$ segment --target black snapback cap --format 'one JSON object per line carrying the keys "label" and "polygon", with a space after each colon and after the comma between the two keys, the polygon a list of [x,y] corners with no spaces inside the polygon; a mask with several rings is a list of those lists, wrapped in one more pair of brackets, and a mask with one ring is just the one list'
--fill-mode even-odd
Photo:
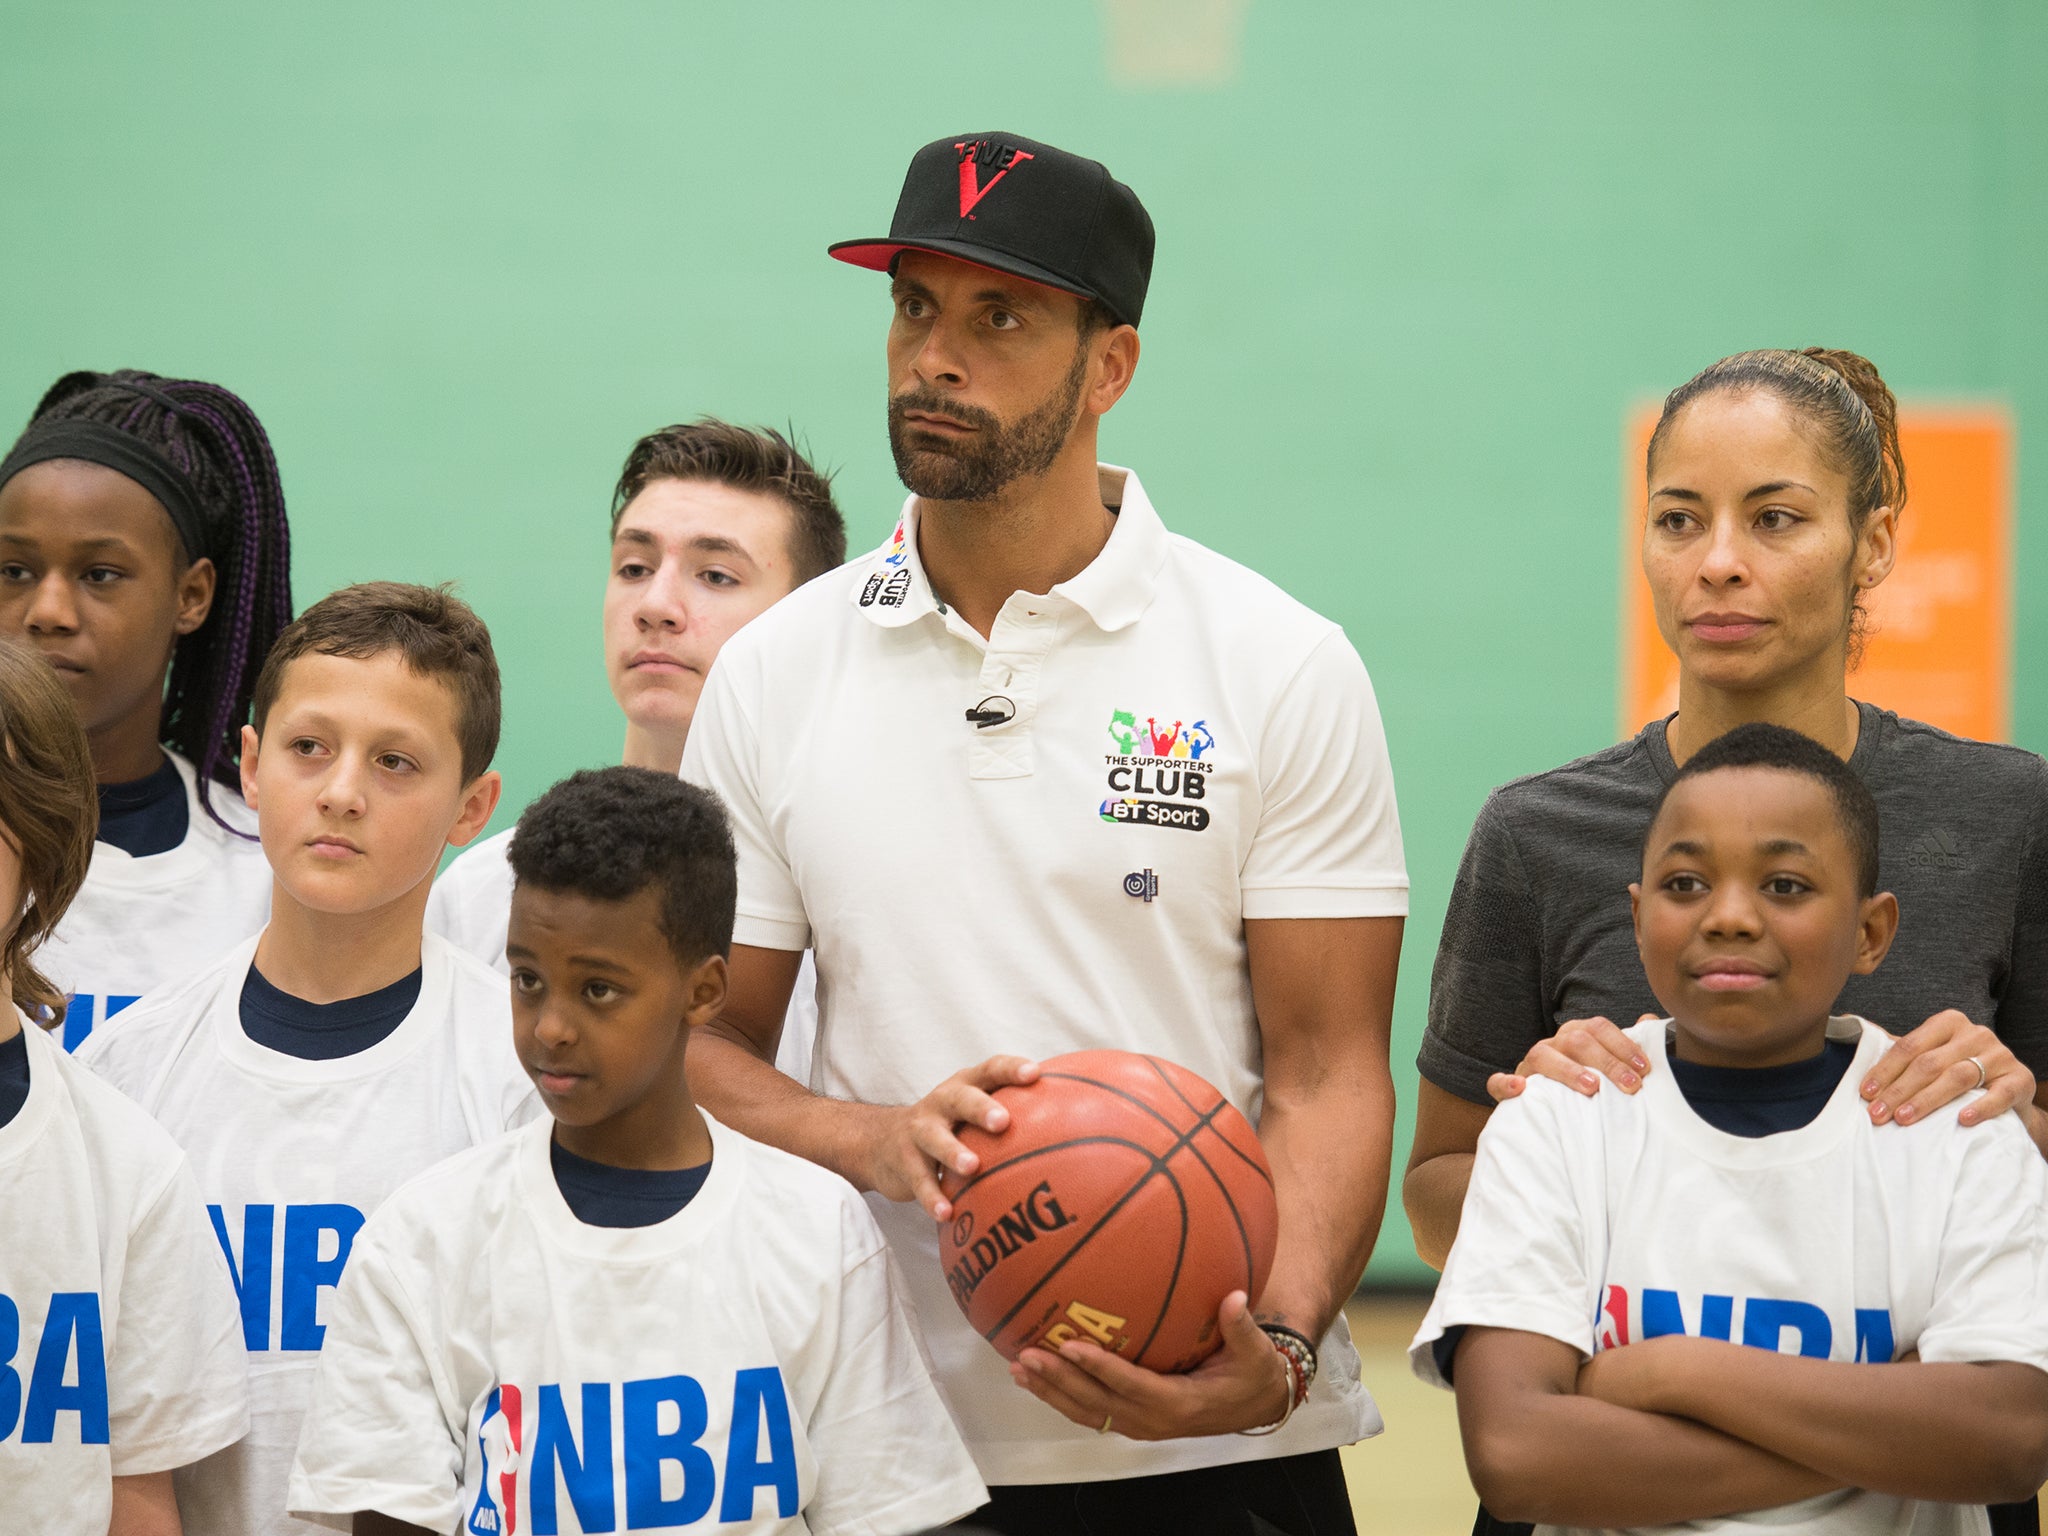
{"label": "black snapback cap", "polygon": [[925,145],[912,160],[887,238],[841,242],[828,247],[832,257],[858,266],[887,272],[905,249],[930,251],[1099,300],[1118,321],[1136,325],[1140,320],[1154,252],[1154,226],[1136,195],[1097,162],[1010,133],[957,135]]}

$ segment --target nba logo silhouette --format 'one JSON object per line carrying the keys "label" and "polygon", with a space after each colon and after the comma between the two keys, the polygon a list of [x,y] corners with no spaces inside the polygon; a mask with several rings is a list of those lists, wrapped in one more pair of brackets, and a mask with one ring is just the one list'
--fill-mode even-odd
{"label": "nba logo silhouette", "polygon": [[[471,1536],[517,1536],[517,1491],[522,1449],[521,1397],[517,1386],[505,1385],[491,1390],[477,1436],[482,1460],[478,1498],[467,1523]],[[494,1466],[498,1498],[493,1499]]]}

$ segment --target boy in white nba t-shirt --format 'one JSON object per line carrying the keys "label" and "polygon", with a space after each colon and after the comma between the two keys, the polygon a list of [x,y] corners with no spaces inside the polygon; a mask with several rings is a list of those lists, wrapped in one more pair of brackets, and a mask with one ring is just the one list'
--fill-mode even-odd
{"label": "boy in white nba t-shirt", "polygon": [[1640,884],[1631,888],[1639,950],[1653,991],[1673,1016],[1630,1029],[1654,1068],[1640,1093],[1582,1096],[1542,1079],[1497,1111],[1481,1138],[1456,1244],[1411,1355],[1418,1375],[1456,1389],[1468,1468],[1491,1514],[1543,1529],[1964,1533],[1988,1530],[1985,1504],[2029,1498],[2048,1473],[2048,1172],[2016,1116],[1960,1126],[1961,1099],[1910,1132],[1870,1123],[1856,1086],[1891,1038],[1873,1023],[1828,1012],[1847,977],[1876,969],[1897,929],[1898,903],[1878,890],[1877,807],[1857,775],[1825,748],[1785,728],[1752,723],[1709,743],[1677,772],[1647,833]]}
{"label": "boy in white nba t-shirt", "polygon": [[261,933],[188,981],[150,996],[92,1035],[79,1057],[152,1112],[188,1154],[234,1280],[252,1369],[253,1428],[245,1441],[178,1474],[178,1501],[189,1530],[257,1536],[291,1531],[284,1488],[332,1297],[364,1220],[393,1189],[432,1164],[539,1112],[510,1044],[507,986],[496,972],[422,928],[430,877],[444,847],[465,842],[485,823],[500,789],[489,764],[499,733],[499,680],[487,630],[473,612],[445,591],[391,582],[347,587],[315,604],[282,633],[260,676],[240,762],[275,881],[270,922]]}
{"label": "boy in white nba t-shirt", "polygon": [[38,1023],[62,1020],[65,996],[30,960],[83,883],[94,845],[94,786],[86,738],[64,689],[45,662],[0,641],[0,1530],[56,1536],[160,1536],[177,1530],[171,1472],[234,1441],[248,1428],[246,1365],[231,1291],[186,1161],[164,1132],[135,1106],[68,1058]]}
{"label": "boy in white nba t-shirt", "polygon": [[517,878],[508,942],[517,1050],[553,1117],[434,1168],[392,1197],[365,1228],[339,1296],[291,1484],[292,1510],[364,1536],[425,1532],[522,1533],[689,1529],[886,1536],[943,1525],[983,1503],[986,1491],[931,1379],[880,1233],[855,1190],[831,1173],[721,1127],[695,1107],[684,1072],[687,1036],[714,1018],[724,1001],[736,886],[733,840],[715,796],[652,770],[623,767],[579,773],[548,791],[520,819],[509,855]]}

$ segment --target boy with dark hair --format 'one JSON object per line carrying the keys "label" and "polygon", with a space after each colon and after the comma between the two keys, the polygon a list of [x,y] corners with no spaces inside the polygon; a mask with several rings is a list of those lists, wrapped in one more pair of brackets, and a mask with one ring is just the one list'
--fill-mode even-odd
{"label": "boy with dark hair", "polygon": [[[705,676],[727,638],[795,588],[845,561],[847,535],[828,479],[782,434],[706,418],[645,434],[630,449],[612,498],[610,566],[602,617],[609,689],[626,717],[623,762],[673,774],[677,771]],[[452,862],[436,882],[428,912],[429,926],[502,970],[513,878],[505,856],[512,834],[509,829],[481,841]],[[809,1005],[810,988],[799,987],[798,1002]]]}
{"label": "boy with dark hair", "polygon": [[[622,762],[673,774],[679,766],[702,687],[713,662],[729,636],[798,587],[846,561],[846,532],[829,481],[788,438],[769,429],[742,427],[708,416],[648,433],[631,447],[611,499],[609,568],[602,617],[607,683],[627,722]],[[426,917],[429,927],[501,970],[508,970],[505,947],[513,878],[506,856],[511,830],[481,840],[451,862],[435,882]],[[793,1078],[807,1081],[816,1022],[816,978],[807,956],[790,1001],[777,1064]]]}
{"label": "boy with dark hair", "polygon": [[578,773],[549,790],[521,816],[510,851],[516,883],[509,933],[516,1049],[552,1116],[435,1168],[393,1197],[366,1227],[340,1295],[291,1486],[292,1509],[357,1533],[678,1529],[713,1517],[721,1530],[886,1534],[940,1526],[982,1503],[986,1493],[930,1377],[880,1235],[857,1193],[830,1173],[720,1127],[695,1106],[684,1071],[686,1039],[723,1006],[737,886],[732,838],[717,799],[666,774],[624,767]]}
{"label": "boy with dark hair", "polygon": [[506,1037],[509,1005],[502,977],[422,928],[430,877],[444,847],[471,839],[496,805],[499,679],[487,629],[448,591],[387,582],[346,587],[317,603],[282,632],[259,677],[241,755],[242,786],[274,875],[270,918],[264,930],[188,981],[146,998],[88,1040],[79,1057],[154,1114],[190,1157],[236,1286],[253,1372],[253,1427],[247,1439],[177,1474],[177,1496],[188,1530],[258,1536],[304,1528],[285,1514],[285,1484],[322,1335],[325,1295],[340,1281],[364,1217],[413,1174],[538,1112]]}
{"label": "boy with dark hair", "polygon": [[1702,748],[1674,777],[1650,825],[1633,900],[1638,947],[1653,991],[1671,1016],[1628,1030],[1655,1067],[1640,1093],[1582,1096],[1543,1078],[1496,1111],[1482,1137],[1456,1243],[1411,1356],[1418,1375],[1456,1389],[1468,1468],[1492,1515],[1558,1528],[1964,1533],[1988,1530],[1983,1503],[2027,1498],[2048,1474],[2048,1172],[2015,1116],[1963,1128],[1957,1101],[1911,1133],[1870,1123],[1856,1084],[1892,1041],[1875,1023],[1827,1013],[1848,976],[1875,970],[1897,930],[1898,902],[1878,889],[1878,811],[1861,779],[1827,749],[1786,728],[1753,723]]}

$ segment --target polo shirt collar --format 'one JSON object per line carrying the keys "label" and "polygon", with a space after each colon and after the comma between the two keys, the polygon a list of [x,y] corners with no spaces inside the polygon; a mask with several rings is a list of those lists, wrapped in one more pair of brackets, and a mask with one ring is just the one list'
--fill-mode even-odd
{"label": "polo shirt collar", "polygon": [[1105,505],[1119,509],[1111,536],[1098,556],[1076,576],[1055,586],[1052,593],[1066,598],[1090,617],[1100,629],[1111,633],[1135,623],[1151,605],[1168,553],[1168,535],[1134,471],[1098,463],[1099,493]]}
{"label": "polo shirt collar", "polygon": [[[1051,592],[1082,610],[1102,631],[1115,632],[1135,623],[1151,605],[1169,551],[1168,534],[1134,472],[1123,467],[1098,464],[1100,492],[1104,504],[1120,509],[1109,539],[1093,561],[1072,579],[1056,585]],[[868,571],[862,583],[849,591],[849,600],[875,624],[894,629],[941,610],[921,563],[917,541],[918,498],[908,497],[889,541],[870,556]]]}
{"label": "polo shirt collar", "polygon": [[917,544],[917,497],[908,497],[891,539],[869,557],[867,572],[861,584],[849,590],[849,600],[876,625],[889,628],[901,627],[940,609],[922,567]]}

